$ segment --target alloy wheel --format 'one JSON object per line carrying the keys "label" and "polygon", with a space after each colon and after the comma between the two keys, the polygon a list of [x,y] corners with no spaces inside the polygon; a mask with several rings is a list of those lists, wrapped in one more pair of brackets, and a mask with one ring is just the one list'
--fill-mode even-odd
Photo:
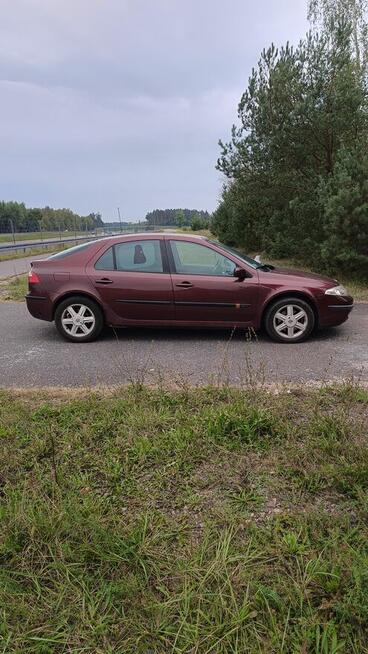
{"label": "alloy wheel", "polygon": [[66,333],[76,338],[83,338],[90,335],[94,329],[96,320],[93,311],[85,305],[81,304],[71,304],[65,308],[61,316],[61,324]]}
{"label": "alloy wheel", "polygon": [[305,333],[308,328],[309,324],[308,316],[305,310],[298,305],[288,304],[283,306],[278,309],[273,318],[273,325],[274,329],[279,336],[283,338],[292,340],[300,337]]}

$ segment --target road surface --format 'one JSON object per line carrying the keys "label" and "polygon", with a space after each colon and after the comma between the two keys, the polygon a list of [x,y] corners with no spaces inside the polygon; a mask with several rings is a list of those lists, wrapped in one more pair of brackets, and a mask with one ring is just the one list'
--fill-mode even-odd
{"label": "road surface", "polygon": [[230,340],[230,331],[147,329],[127,329],[114,331],[107,329],[100,340],[93,343],[77,344],[66,342],[58,335],[53,324],[35,320],[28,314],[24,303],[2,302],[0,306],[0,386],[30,387],[41,386],[86,386],[124,384],[130,382],[142,382],[154,384],[164,381],[180,387],[185,384],[231,383],[235,385],[261,382],[270,383],[339,380],[353,377],[358,380],[368,381],[368,304],[357,304],[347,323],[338,328],[322,332],[306,342],[295,345],[284,345],[271,342],[264,335],[249,341],[243,332],[235,333]]}

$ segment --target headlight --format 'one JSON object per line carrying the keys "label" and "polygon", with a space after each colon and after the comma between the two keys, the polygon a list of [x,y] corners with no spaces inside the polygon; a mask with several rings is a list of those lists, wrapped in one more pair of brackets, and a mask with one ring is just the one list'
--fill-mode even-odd
{"label": "headlight", "polygon": [[343,285],[339,285],[334,287],[333,287],[326,290],[325,293],[327,295],[343,296],[347,296],[348,294],[347,290],[346,289]]}

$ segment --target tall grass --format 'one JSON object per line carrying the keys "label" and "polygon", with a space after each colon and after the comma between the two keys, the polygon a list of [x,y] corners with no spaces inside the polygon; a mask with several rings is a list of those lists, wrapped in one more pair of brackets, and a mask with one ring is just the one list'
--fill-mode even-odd
{"label": "tall grass", "polygon": [[368,598],[368,440],[367,435],[368,391],[351,385],[311,391],[296,390],[275,395],[260,390],[202,389],[176,391],[152,390],[138,385],[108,393],[92,392],[52,395],[46,392],[20,393],[0,391],[1,492],[0,509],[0,652],[29,654],[84,653],[136,654],[161,653],[235,654],[286,653],[326,654],[367,652]]}
{"label": "tall grass", "polygon": [[20,301],[24,300],[25,295],[28,290],[28,279],[27,275],[18,275],[4,280],[0,280],[0,300],[5,300]]}

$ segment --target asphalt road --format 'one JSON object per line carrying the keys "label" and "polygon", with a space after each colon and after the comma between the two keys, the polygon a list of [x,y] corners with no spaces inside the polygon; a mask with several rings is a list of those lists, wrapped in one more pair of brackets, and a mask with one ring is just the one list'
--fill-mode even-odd
{"label": "asphalt road", "polygon": [[163,381],[177,385],[228,382],[232,384],[296,382],[335,380],[353,377],[358,380],[368,381],[368,304],[357,304],[347,323],[340,327],[319,333],[307,342],[295,345],[284,345],[271,342],[263,335],[249,341],[244,332],[239,331],[231,337],[231,331],[142,329],[107,330],[98,341],[88,344],[67,343],[59,336],[53,324],[35,320],[28,314],[24,303],[2,302],[0,306],[0,386],[30,387],[41,386],[86,386],[122,384],[129,382],[157,383]]}

